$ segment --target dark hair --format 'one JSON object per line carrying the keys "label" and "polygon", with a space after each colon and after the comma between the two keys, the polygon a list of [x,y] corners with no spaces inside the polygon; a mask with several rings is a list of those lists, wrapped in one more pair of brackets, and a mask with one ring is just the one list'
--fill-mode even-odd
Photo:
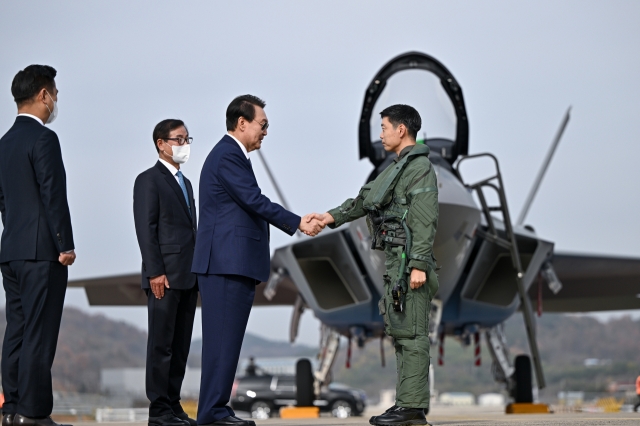
{"label": "dark hair", "polygon": [[11,89],[12,94],[17,105],[20,106],[31,99],[36,95],[44,88],[51,93],[54,87],[54,82],[57,72],[53,67],[44,65],[30,65],[16,74],[12,82]]}
{"label": "dark hair", "polygon": [[380,113],[382,119],[386,117],[396,129],[399,124],[403,124],[407,128],[408,134],[411,138],[415,140],[422,124],[420,116],[416,109],[408,105],[398,104],[397,105],[393,105],[386,108]]}
{"label": "dark hair", "polygon": [[156,125],[153,131],[153,141],[157,152],[159,152],[159,149],[157,145],[157,139],[165,139],[169,137],[171,132],[176,129],[183,126],[184,126],[186,130],[186,126],[182,120],[176,119],[165,119]]}
{"label": "dark hair", "polygon": [[258,107],[263,108],[267,105],[263,100],[255,96],[247,94],[236,97],[229,105],[226,111],[226,126],[228,131],[232,131],[236,129],[239,117],[243,117],[250,122],[254,120],[255,116],[255,106],[260,106]]}

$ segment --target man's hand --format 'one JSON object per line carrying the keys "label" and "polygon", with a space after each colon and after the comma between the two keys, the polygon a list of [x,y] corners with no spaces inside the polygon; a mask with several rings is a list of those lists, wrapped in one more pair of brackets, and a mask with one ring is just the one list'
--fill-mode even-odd
{"label": "man's hand", "polygon": [[60,263],[65,266],[69,266],[73,264],[76,258],[76,255],[74,250],[69,251],[71,252],[60,253],[59,260]]}
{"label": "man's hand", "polygon": [[316,218],[316,214],[309,214],[302,218],[298,229],[307,235],[311,236],[315,236],[320,233],[325,226],[326,226],[320,219]]}
{"label": "man's hand", "polygon": [[410,279],[410,285],[411,289],[417,289],[424,285],[427,280],[426,272],[413,268],[411,272]]}
{"label": "man's hand", "polygon": [[335,220],[332,215],[327,212],[327,213],[322,214],[316,213],[312,213],[305,216],[304,218],[309,223],[312,219],[316,219],[322,222],[323,222],[324,226],[331,224],[335,222]]}
{"label": "man's hand", "polygon": [[150,286],[153,293],[157,299],[163,299],[165,291],[165,287],[170,288],[168,280],[165,274],[150,278]]}

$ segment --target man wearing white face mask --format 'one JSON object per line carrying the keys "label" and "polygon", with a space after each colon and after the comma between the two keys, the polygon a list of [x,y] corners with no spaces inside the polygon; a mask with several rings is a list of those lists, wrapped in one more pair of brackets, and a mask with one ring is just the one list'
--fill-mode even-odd
{"label": "man wearing white face mask", "polygon": [[53,405],[51,369],[55,354],[67,284],[68,268],[75,260],[73,235],[66,191],[66,177],[59,139],[55,132],[44,125],[53,122],[57,114],[58,90],[55,83],[56,70],[49,66],[31,65],[16,74],[11,85],[11,91],[18,108],[18,115],[13,126],[0,140],[0,208],[3,225],[0,253],[0,265],[6,297],[6,311],[7,323],[2,354],[2,385],[5,398],[2,426],[56,426],[50,417]]}
{"label": "man wearing white face mask", "polygon": [[180,166],[189,159],[191,139],[183,120],[168,119],[158,123],[153,132],[154,145],[159,156],[158,163],[137,176],[134,187],[134,215],[136,232],[142,259],[142,286],[148,297],[148,321],[149,327],[146,369],[146,392],[150,401],[149,426],[195,426],[196,422],[188,417],[180,403],[180,393],[190,346],[198,292],[196,275],[191,273],[196,233],[196,209],[191,182],[180,172]]}

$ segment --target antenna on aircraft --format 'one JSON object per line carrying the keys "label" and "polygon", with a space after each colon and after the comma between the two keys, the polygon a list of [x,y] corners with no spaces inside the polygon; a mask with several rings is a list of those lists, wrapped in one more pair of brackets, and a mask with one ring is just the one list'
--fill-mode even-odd
{"label": "antenna on aircraft", "polygon": [[[272,184],[275,189],[279,199],[283,207],[287,210],[291,211],[290,207],[285,198],[272,172],[260,150],[256,150],[257,153],[263,165]],[[296,236],[300,237],[302,236],[299,231],[296,231]]]}
{"label": "antenna on aircraft", "polygon": [[522,209],[517,221],[517,225],[522,225],[531,206],[550,163],[563,134],[569,121],[570,117],[571,106],[570,105],[566,112],[562,122],[555,137],[539,172]]}
{"label": "antenna on aircraft", "polygon": [[290,208],[285,198],[268,165],[265,159],[260,150],[256,150],[257,153],[263,165],[272,184],[275,189],[279,199],[282,205],[285,209],[290,210]]}

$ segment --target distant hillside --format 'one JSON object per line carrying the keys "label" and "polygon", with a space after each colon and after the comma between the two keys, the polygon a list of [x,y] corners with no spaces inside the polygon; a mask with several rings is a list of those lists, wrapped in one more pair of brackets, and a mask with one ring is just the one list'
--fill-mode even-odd
{"label": "distant hillside", "polygon": [[[57,352],[52,371],[54,387],[56,390],[95,393],[99,392],[99,381],[101,368],[134,367],[144,366],[146,350],[146,333],[126,323],[109,319],[102,315],[90,315],[78,309],[66,307],[63,314]],[[0,310],[0,331],[3,335],[6,327],[5,310]]]}
{"label": "distant hillside", "polygon": [[[542,396],[553,396],[562,388],[572,390],[603,391],[611,381],[632,382],[640,371],[640,321],[624,318],[602,323],[593,318],[546,314],[538,322],[538,335],[548,386]],[[145,365],[146,333],[126,323],[109,319],[102,315],[92,315],[73,308],[65,308],[62,323],[57,354],[53,369],[54,388],[61,391],[99,392],[99,371],[103,368],[140,367]],[[492,379],[490,371],[490,356],[483,342],[481,367],[473,366],[473,347],[462,347],[454,338],[447,338],[445,346],[445,366],[437,366],[437,347],[432,348],[432,361],[435,366],[435,386],[440,391],[469,391],[477,394],[502,390]],[[373,398],[377,399],[380,389],[394,388],[396,375],[394,352],[389,339],[385,339],[386,368],[380,367],[380,342],[369,342],[362,350],[353,345],[351,369],[345,369],[346,343],[342,344],[333,371],[334,380],[362,388]],[[256,356],[257,360],[266,357],[314,357],[318,348],[301,345],[292,345],[283,341],[272,341],[247,333],[240,357]],[[521,316],[517,315],[506,323],[507,338],[513,354],[525,352],[527,345]],[[200,366],[201,340],[194,340],[188,365],[194,367]],[[584,360],[588,358],[611,360],[608,364],[595,367],[584,367]],[[5,313],[0,309],[0,332],[4,335]]]}
{"label": "distant hillside", "polygon": [[[318,352],[317,348],[299,344],[292,345],[285,341],[275,341],[266,339],[250,333],[247,333],[244,338],[240,356],[240,359],[251,357],[255,357],[259,365],[259,358],[276,357],[314,357]],[[188,364],[191,367],[201,367],[201,362],[202,340],[198,339],[192,342]]]}
{"label": "distant hillside", "polygon": [[[627,317],[603,323],[591,317],[580,317],[555,314],[544,314],[538,321],[537,333],[548,387],[541,393],[542,397],[554,397],[561,389],[593,391],[605,391],[607,384],[614,381],[623,382],[633,382],[640,372],[640,320],[632,320]],[[475,367],[473,361],[473,345],[464,348],[456,339],[448,338],[445,342],[445,366],[437,366],[438,348],[432,346],[431,357],[435,370],[435,386],[440,392],[451,391],[467,391],[478,395],[482,393],[500,391],[501,387],[494,382],[491,373],[491,359],[483,339],[482,344],[482,366]],[[346,345],[342,345],[334,369],[334,380],[362,388],[373,398],[377,398],[380,389],[394,388],[396,377],[394,351],[389,339],[385,339],[386,368],[381,367],[379,342],[370,342],[362,349],[353,346],[351,369],[345,369]],[[528,347],[522,317],[518,314],[505,323],[505,330],[512,355],[527,353]],[[609,365],[590,367],[584,366],[584,359],[595,358],[611,361]]]}

